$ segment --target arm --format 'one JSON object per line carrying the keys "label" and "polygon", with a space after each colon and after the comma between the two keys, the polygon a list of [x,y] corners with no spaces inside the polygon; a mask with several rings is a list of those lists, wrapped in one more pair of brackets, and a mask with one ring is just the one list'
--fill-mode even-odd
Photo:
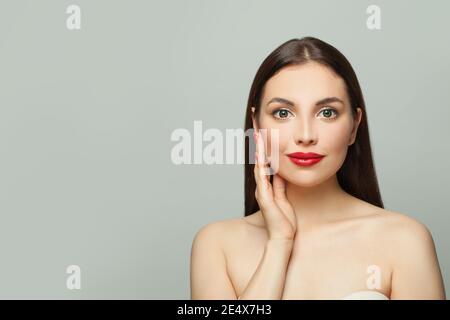
{"label": "arm", "polygon": [[399,299],[403,300],[410,299],[419,300],[432,299],[437,300],[446,299],[444,286],[433,239],[431,234],[425,226],[416,220],[410,220],[400,229],[396,236],[399,246],[393,268],[392,280],[391,299]]}
{"label": "arm", "polygon": [[[244,291],[238,299],[281,299],[283,294],[286,274],[296,231],[296,218],[295,213],[286,196],[285,181],[277,173],[273,179],[273,186],[265,172],[267,164],[264,149],[264,143],[261,136],[256,131],[254,136],[257,147],[256,146],[254,173],[257,186],[255,192],[255,198],[258,202],[264,219],[269,238],[265,246],[263,255],[256,270]],[[193,243],[191,257],[191,299],[236,299],[236,294],[227,273],[226,260],[221,245],[217,239],[224,239],[221,235],[226,235],[225,231],[220,234],[220,224],[212,224],[203,228],[196,236]]]}
{"label": "arm", "polygon": [[[237,295],[227,273],[225,257],[218,240],[221,226],[217,223],[213,223],[202,228],[197,234],[194,239],[191,252],[191,299],[222,299],[226,300],[237,299]],[[284,287],[286,271],[290,256],[293,244],[293,240],[287,240],[278,239],[267,241],[263,255],[257,268],[246,288],[238,299],[281,299]]]}
{"label": "arm", "polygon": [[191,251],[190,279],[191,287],[191,299],[195,300],[199,299],[204,300],[214,300],[223,299],[225,300],[236,299],[236,295],[232,283],[227,274],[225,257],[218,240],[220,237],[221,226],[219,222],[206,225],[198,231],[193,241]]}
{"label": "arm", "polygon": [[261,260],[256,270],[243,293],[238,299],[259,300],[280,300],[283,294],[287,269],[293,245],[293,240],[284,240],[279,239],[275,240],[268,240]]}

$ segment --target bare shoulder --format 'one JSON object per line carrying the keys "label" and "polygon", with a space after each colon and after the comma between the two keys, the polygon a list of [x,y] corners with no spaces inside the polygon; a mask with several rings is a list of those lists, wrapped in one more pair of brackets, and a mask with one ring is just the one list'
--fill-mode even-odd
{"label": "bare shoulder", "polygon": [[387,236],[389,241],[395,241],[395,243],[406,244],[413,240],[414,243],[421,242],[429,243],[431,239],[431,233],[425,224],[413,217],[399,212],[380,209],[378,214],[379,226],[384,231],[383,233]]}
{"label": "bare shoulder", "polygon": [[385,252],[390,253],[393,269],[391,299],[445,299],[445,292],[443,281],[433,237],[427,226],[418,220],[408,215],[397,212],[387,211],[388,215],[385,220],[386,237],[389,242],[385,247]]}
{"label": "bare shoulder", "polygon": [[393,264],[401,260],[409,260],[412,258],[433,258],[436,256],[434,243],[431,232],[424,223],[413,217],[403,213],[383,209],[379,208],[374,216],[370,219],[372,222],[370,228],[380,245],[383,246],[384,253],[392,258]]}
{"label": "bare shoulder", "polygon": [[432,235],[430,231],[426,225],[418,220],[412,217],[398,213],[393,213],[394,218],[391,224],[393,231],[391,237],[398,242],[401,247],[403,252],[407,254],[423,254],[421,255],[432,257],[436,255],[435,251],[435,247]]}
{"label": "bare shoulder", "polygon": [[370,210],[366,210],[366,214],[360,216],[366,226],[384,238],[389,241],[402,242],[411,240],[420,241],[429,241],[431,234],[427,227],[422,222],[415,218],[406,214],[377,207],[371,205]]}
{"label": "bare shoulder", "polygon": [[241,236],[245,234],[246,223],[244,222],[244,218],[230,218],[211,222],[201,227],[197,232],[194,238],[194,243],[198,242],[202,242],[217,246],[222,249],[228,245],[233,241],[235,241]]}
{"label": "bare shoulder", "polygon": [[234,232],[233,225],[239,225],[235,219],[231,219],[211,222],[201,227],[197,232],[192,243],[190,267],[191,299],[236,299],[236,294],[227,269],[227,262],[224,247],[229,240]]}

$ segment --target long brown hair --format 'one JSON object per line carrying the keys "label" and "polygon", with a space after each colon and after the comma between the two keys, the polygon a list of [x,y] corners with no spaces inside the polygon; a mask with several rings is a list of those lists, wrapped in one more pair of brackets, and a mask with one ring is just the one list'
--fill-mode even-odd
{"label": "long brown hair", "polygon": [[[251,107],[255,107],[255,116],[259,115],[260,106],[264,85],[277,71],[286,66],[299,65],[312,61],[317,62],[330,68],[345,81],[353,115],[356,116],[357,106],[363,110],[362,117],[357,133],[355,142],[349,146],[345,161],[337,173],[337,179],[342,189],[353,196],[379,207],[384,208],[380,194],[372,157],[364,98],[356,75],[351,65],[344,55],[331,45],[319,39],[312,37],[305,37],[300,39],[292,39],[284,43],[277,48],[263,61],[256,74],[251,87],[247,105],[244,132],[253,128]],[[259,210],[259,206],[255,198],[255,192],[256,184],[254,176],[254,164],[249,164],[249,142],[246,138],[245,149],[245,217]],[[270,180],[273,180],[271,175]]]}

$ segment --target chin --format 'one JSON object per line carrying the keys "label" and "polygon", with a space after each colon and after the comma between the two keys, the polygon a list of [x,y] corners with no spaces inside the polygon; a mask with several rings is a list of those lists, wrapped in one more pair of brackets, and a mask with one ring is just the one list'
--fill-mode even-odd
{"label": "chin", "polygon": [[290,183],[297,186],[302,187],[313,187],[319,185],[324,181],[327,179],[313,179],[315,178],[309,179],[305,179],[303,176],[302,178],[296,177],[298,178],[294,177],[292,179],[286,180]]}
{"label": "chin", "polygon": [[330,168],[329,164],[325,166],[318,166],[314,165],[310,167],[298,167],[290,162],[286,162],[280,163],[279,171],[277,172],[279,176],[283,178],[287,182],[298,186],[305,187],[312,187],[320,184],[326,181],[335,174],[339,168]]}
{"label": "chin", "polygon": [[284,169],[278,172],[279,176],[283,178],[287,182],[298,186],[305,187],[312,187],[320,184],[328,179],[328,175],[324,175],[323,173],[307,171],[296,171],[292,170],[292,171]]}

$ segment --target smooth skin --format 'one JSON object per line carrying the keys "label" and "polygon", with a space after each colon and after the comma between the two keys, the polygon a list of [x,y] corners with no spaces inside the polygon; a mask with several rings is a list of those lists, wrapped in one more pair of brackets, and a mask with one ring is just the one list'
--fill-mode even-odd
{"label": "smooth skin", "polygon": [[[353,118],[344,81],[330,69],[313,61],[303,65],[284,67],[266,82],[259,115],[253,117],[257,150],[254,172],[257,186],[255,195],[261,210],[246,217],[213,222],[202,227],[194,237],[191,252],[191,299],[340,299],[356,291],[376,290],[392,299],[446,299],[444,286],[433,239],[428,229],[417,220],[404,214],[383,209],[361,200],[343,191],[337,182],[336,173],[345,160],[348,146],[354,143],[362,113],[361,108]],[[279,129],[279,167],[272,184],[265,173],[270,161],[271,129]],[[289,160],[286,154],[297,151],[323,153],[325,158],[311,167],[298,167]],[[369,271],[374,266],[379,270],[377,287],[373,288],[373,275]],[[326,97],[337,97],[340,101],[316,104]],[[269,129],[267,136],[262,136],[260,129]],[[284,98],[274,102],[273,98]]]}

